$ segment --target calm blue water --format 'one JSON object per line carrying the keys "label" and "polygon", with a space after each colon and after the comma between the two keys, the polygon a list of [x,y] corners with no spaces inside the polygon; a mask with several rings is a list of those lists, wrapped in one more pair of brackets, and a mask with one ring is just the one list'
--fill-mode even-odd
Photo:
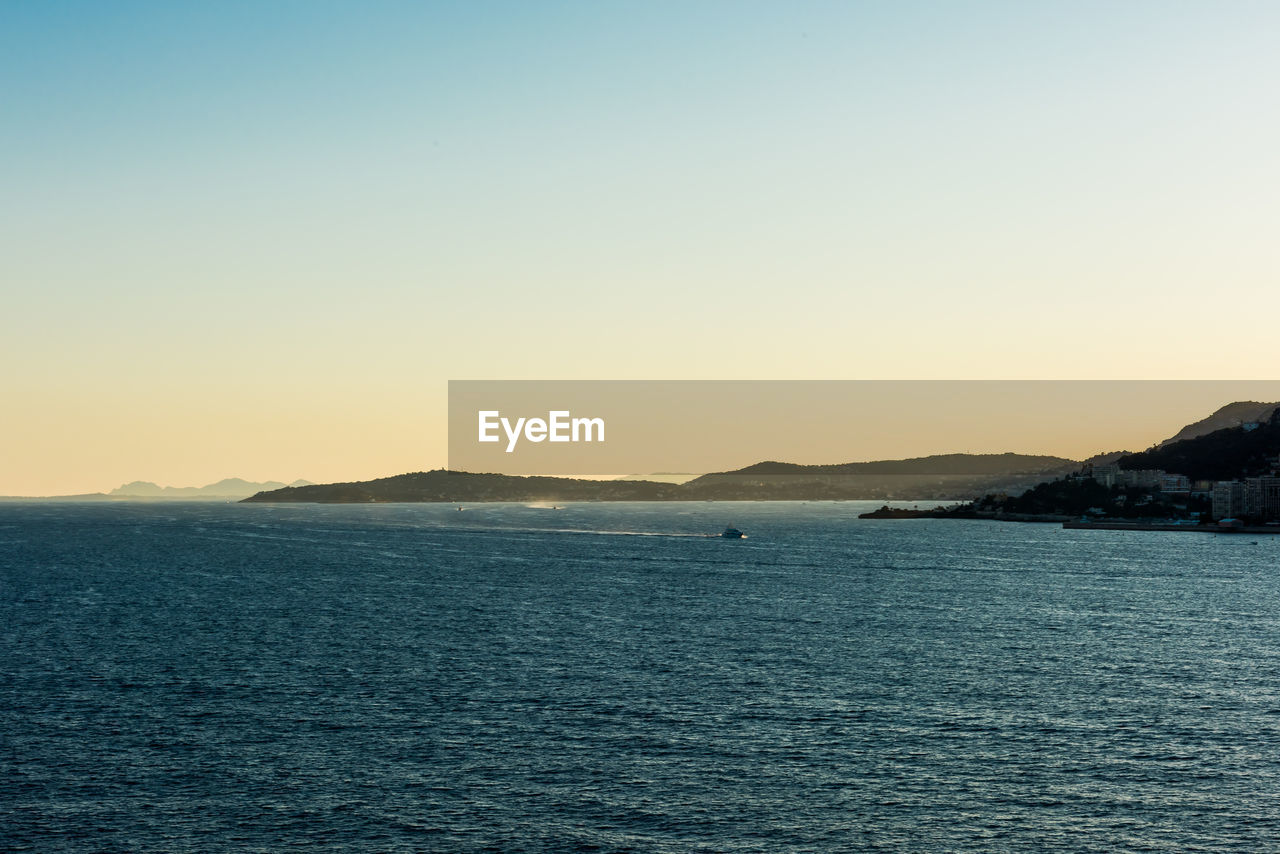
{"label": "calm blue water", "polygon": [[[1280,847],[1280,538],[1066,531],[1054,526],[951,521],[858,522],[863,504],[694,503],[540,507],[176,505],[0,504],[0,848],[9,851],[653,851],[1263,851]],[[700,537],[729,523],[748,531],[744,542]]]}

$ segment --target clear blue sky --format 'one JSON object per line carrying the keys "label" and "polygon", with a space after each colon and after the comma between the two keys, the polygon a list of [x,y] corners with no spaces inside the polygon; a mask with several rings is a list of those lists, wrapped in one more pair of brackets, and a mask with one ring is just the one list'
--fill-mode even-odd
{"label": "clear blue sky", "polygon": [[1280,179],[1280,7],[1272,3],[109,3],[0,3],[0,282],[0,349],[12,411],[0,439],[27,452],[0,475],[0,493],[104,489],[137,477],[179,484],[229,476],[328,479],[367,477],[442,464],[446,378],[1271,377],[1279,354],[1264,324],[1280,307],[1276,230]]}

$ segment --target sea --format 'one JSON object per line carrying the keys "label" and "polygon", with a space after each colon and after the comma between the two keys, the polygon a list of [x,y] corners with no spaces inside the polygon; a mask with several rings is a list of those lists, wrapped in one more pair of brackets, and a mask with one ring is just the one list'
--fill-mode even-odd
{"label": "sea", "polygon": [[[1280,537],[1169,532],[1063,530],[1059,525],[959,520],[858,520],[870,502],[318,505],[34,502],[0,504],[0,850],[8,852],[407,852],[1280,851]],[[747,533],[740,541],[715,536],[729,524]]]}

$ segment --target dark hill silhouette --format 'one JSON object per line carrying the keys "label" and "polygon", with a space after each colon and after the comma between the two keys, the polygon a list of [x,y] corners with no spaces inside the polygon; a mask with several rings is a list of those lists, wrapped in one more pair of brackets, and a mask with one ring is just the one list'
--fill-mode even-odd
{"label": "dark hill silhouette", "polygon": [[1246,429],[1242,426],[1229,427],[1180,441],[1161,445],[1147,451],[1122,457],[1117,463],[1121,469],[1161,469],[1186,475],[1193,480],[1227,480],[1267,473],[1271,470],[1280,452],[1280,409],[1273,409],[1267,421],[1255,429]]}
{"label": "dark hill silhouette", "polygon": [[1280,406],[1277,402],[1238,401],[1225,405],[1207,417],[1184,427],[1176,434],[1160,443],[1157,447],[1164,447],[1177,442],[1195,438],[1227,428],[1239,427],[1246,423],[1263,423],[1268,422]]}

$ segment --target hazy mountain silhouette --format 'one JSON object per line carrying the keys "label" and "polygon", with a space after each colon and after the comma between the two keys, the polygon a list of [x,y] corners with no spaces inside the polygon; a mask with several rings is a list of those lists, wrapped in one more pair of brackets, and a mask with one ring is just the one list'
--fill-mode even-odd
{"label": "hazy mountain silhouette", "polygon": [[250,482],[240,478],[227,478],[202,487],[161,487],[154,483],[142,481],[135,481],[121,486],[111,491],[107,496],[121,498],[186,499],[214,499],[243,498],[265,490],[274,490],[292,486],[300,486],[311,485],[309,481],[299,480],[289,484],[274,481],[260,482]]}

